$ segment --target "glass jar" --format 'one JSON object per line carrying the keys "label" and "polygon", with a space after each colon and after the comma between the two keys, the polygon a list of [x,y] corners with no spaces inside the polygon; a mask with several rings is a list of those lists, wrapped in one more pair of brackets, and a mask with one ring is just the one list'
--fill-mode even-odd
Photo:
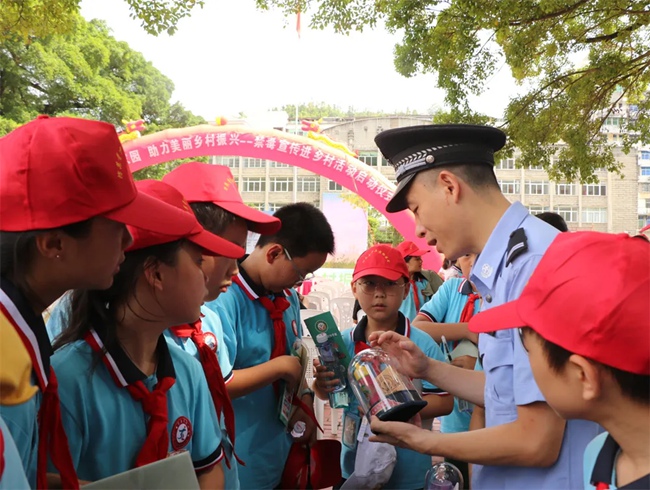
{"label": "glass jar", "polygon": [[358,401],[368,418],[373,415],[377,416],[381,421],[398,421],[407,422],[426,406],[426,403],[421,397],[410,378],[398,372],[395,368],[388,354],[379,348],[371,348],[359,352],[352,360],[348,368],[348,374],[349,382]]}

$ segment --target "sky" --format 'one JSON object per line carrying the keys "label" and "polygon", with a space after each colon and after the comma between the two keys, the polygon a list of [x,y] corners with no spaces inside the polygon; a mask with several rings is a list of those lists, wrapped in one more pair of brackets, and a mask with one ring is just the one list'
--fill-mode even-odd
{"label": "sky", "polygon": [[[444,92],[436,87],[435,75],[429,74],[406,78],[396,73],[393,62],[393,48],[400,38],[381,28],[343,36],[329,30],[321,31],[308,29],[309,16],[303,13],[301,36],[296,35],[295,18],[285,18],[278,12],[256,10],[254,0],[208,0],[203,9],[195,8],[191,17],[181,20],[174,35],[150,36],[140,26],[140,21],[130,18],[128,5],[122,0],[82,0],[81,13],[88,20],[95,18],[105,20],[116,38],[128,42],[133,49],[141,52],[157,68],[174,82],[175,88],[172,99],[180,101],[187,109],[209,120],[219,117],[235,117],[241,112],[250,117],[287,104],[323,102],[347,109],[393,112],[411,109],[423,114],[444,106]],[[480,97],[471,99],[473,108],[495,117],[500,117],[510,96],[517,89],[506,66],[493,76],[485,93]]]}

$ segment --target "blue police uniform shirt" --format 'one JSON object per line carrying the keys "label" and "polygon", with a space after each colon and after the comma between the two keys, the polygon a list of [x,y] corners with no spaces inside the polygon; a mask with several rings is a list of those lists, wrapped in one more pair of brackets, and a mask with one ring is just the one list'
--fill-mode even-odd
{"label": "blue police uniform shirt", "polygon": [[[390,489],[419,489],[423,486],[426,474],[431,467],[431,456],[415,452],[407,449],[396,447],[397,455],[396,463],[390,479],[383,487]],[[348,397],[350,401],[348,407],[344,409],[344,434],[341,457],[342,476],[346,479],[353,473],[357,446],[357,436],[360,426],[360,420],[358,408],[358,402],[348,384]],[[406,317],[400,313],[395,331],[411,339],[428,357],[444,362],[443,354],[434,340],[426,333],[412,326]],[[350,357],[355,357],[355,342],[366,342],[367,317],[363,317],[356,326],[343,332],[342,339]],[[438,394],[443,396],[448,394],[426,381],[422,380],[422,395]]]}
{"label": "blue police uniform shirt", "polygon": [[[174,377],[176,381],[167,392],[169,443],[168,453],[189,451],[196,471],[207,470],[219,462],[223,456],[220,427],[201,365],[196,359],[176,348],[170,348],[162,335],[158,344],[158,364],[156,374],[147,376],[136,367],[119,345],[109,346],[106,356],[111,369],[101,361],[86,340],[77,341],[57,350],[51,361],[57,373],[63,423],[67,434],[72,458],[80,479],[94,481],[132,469],[147,437],[147,417],[140,402],[132,398],[126,386],[141,380],[151,392],[155,386],[159,377]],[[92,331],[92,340],[99,349],[104,349],[104,333],[99,325],[97,330]]]}
{"label": "blue police uniform shirt", "polygon": [[[242,489],[273,489],[279,484],[292,441],[286,427],[281,423],[278,413],[278,400],[272,385],[268,385],[247,395],[233,400],[236,423],[236,445],[237,453],[247,465],[239,468],[239,478]],[[224,324],[224,338],[230,352],[235,352],[231,359],[234,370],[244,369],[262,364],[270,360],[274,339],[273,323],[268,312],[257,299],[267,293],[251,280],[244,268],[240,264],[240,272],[229,289],[208,305],[211,309],[222,308],[221,317],[228,319]],[[286,327],[287,349],[286,355],[290,353],[290,348],[301,336],[299,300],[295,291],[285,289],[284,293],[291,306],[282,314]]]}
{"label": "blue police uniform shirt", "polygon": [[0,436],[2,439],[3,452],[0,456],[4,462],[4,466],[0,474],[0,490],[19,490],[34,488],[29,485],[23,468],[23,464],[17,448],[10,431],[0,416]]}
{"label": "blue police uniform shirt", "polygon": [[621,448],[609,433],[603,432],[591,441],[585,450],[583,471],[584,473],[584,490],[594,490],[599,482],[609,485],[609,490],[628,490],[626,489],[645,490],[650,489],[650,473],[644,476],[623,486],[617,487],[616,482],[617,479],[615,465]]}
{"label": "blue police uniform shirt", "polygon": [[415,296],[417,293],[418,303],[422,308],[426,300],[422,292],[428,286],[428,281],[423,276],[419,276],[414,282],[415,286],[411,285],[407,296],[403,301],[399,309],[400,312],[411,321],[414,320],[418,312],[418,308],[416,307]]}
{"label": "blue police uniform shirt", "polygon": [[[518,298],[543,255],[559,231],[546,223],[532,216],[520,202],[514,202],[499,221],[474,265],[470,279],[474,283],[482,298],[482,311]],[[533,378],[527,354],[515,330],[504,330],[489,334],[479,334],[479,349],[482,365],[485,372],[485,408],[486,428],[512,422],[517,419],[517,406],[545,401]],[[599,426],[593,422],[571,420],[566,423],[562,447],[557,461],[553,466],[546,468],[474,465],[472,485],[477,490],[498,488],[509,489],[533,488],[538,489],[579,488],[583,484],[582,466],[582,456],[587,443],[600,432]]]}
{"label": "blue police uniform shirt", "polygon": [[3,419],[16,445],[30,487],[35,489],[37,478],[38,452],[39,436],[38,415],[42,402],[42,388],[40,380],[49,380],[50,366],[50,357],[53,353],[42,317],[34,312],[28,301],[12,283],[3,277],[0,281],[0,302],[16,325],[22,339],[27,339],[25,346],[32,357],[33,370],[32,383],[40,389],[36,394],[24,403],[12,406],[0,405],[0,415]]}
{"label": "blue police uniform shirt", "polygon": [[[205,336],[205,340],[209,345],[213,340],[217,357],[226,385],[231,381],[233,372],[232,365],[224,339],[222,320],[217,314],[205,305],[201,306],[201,328]],[[226,457],[230,464],[230,469],[224,460],[222,464],[225,480],[225,489],[239,490],[238,462],[233,456],[233,447],[226,430],[224,414],[222,413],[219,421],[221,429],[221,442]],[[180,338],[172,333],[171,330],[166,330],[164,334],[170,344],[183,350],[200,361],[200,356],[196,345],[191,338]]]}
{"label": "blue police uniform shirt", "polygon": [[[433,322],[440,323],[459,323],[462,312],[467,302],[467,298],[473,291],[471,284],[468,280],[461,278],[450,278],[442,284],[434,295],[421,309],[419,313]],[[458,398],[454,397],[454,408],[451,414],[441,417],[441,433],[454,433],[468,431],[472,412],[471,410],[461,411]],[[480,307],[480,299],[476,299],[474,306],[474,314],[478,314]],[[456,343],[450,341],[450,348],[454,348]]]}

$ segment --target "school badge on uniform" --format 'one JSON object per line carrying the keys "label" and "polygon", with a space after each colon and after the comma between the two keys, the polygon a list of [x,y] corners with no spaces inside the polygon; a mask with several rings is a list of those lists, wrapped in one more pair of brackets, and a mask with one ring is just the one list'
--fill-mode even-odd
{"label": "school badge on uniform", "polygon": [[206,345],[208,345],[213,352],[216,352],[218,347],[218,341],[215,335],[211,332],[205,332],[204,335],[204,341]]}
{"label": "school badge on uniform", "polygon": [[179,451],[188,445],[193,433],[192,425],[190,421],[187,417],[182,416],[177,418],[173,425],[171,433],[171,441],[172,447],[175,451]]}

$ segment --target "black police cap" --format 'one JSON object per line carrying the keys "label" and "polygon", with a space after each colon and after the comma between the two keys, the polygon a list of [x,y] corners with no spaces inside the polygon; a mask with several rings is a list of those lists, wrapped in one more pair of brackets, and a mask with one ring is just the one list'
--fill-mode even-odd
{"label": "black police cap", "polygon": [[423,170],[449,165],[473,163],[494,165],[494,153],[504,146],[506,139],[505,133],[494,127],[475,125],[454,124],[456,125],[430,125],[406,127],[388,130],[380,133],[375,137],[375,142],[386,159],[395,169],[398,185],[393,197],[386,207],[387,212],[397,212],[407,208],[405,196],[409,185],[417,173]]}

